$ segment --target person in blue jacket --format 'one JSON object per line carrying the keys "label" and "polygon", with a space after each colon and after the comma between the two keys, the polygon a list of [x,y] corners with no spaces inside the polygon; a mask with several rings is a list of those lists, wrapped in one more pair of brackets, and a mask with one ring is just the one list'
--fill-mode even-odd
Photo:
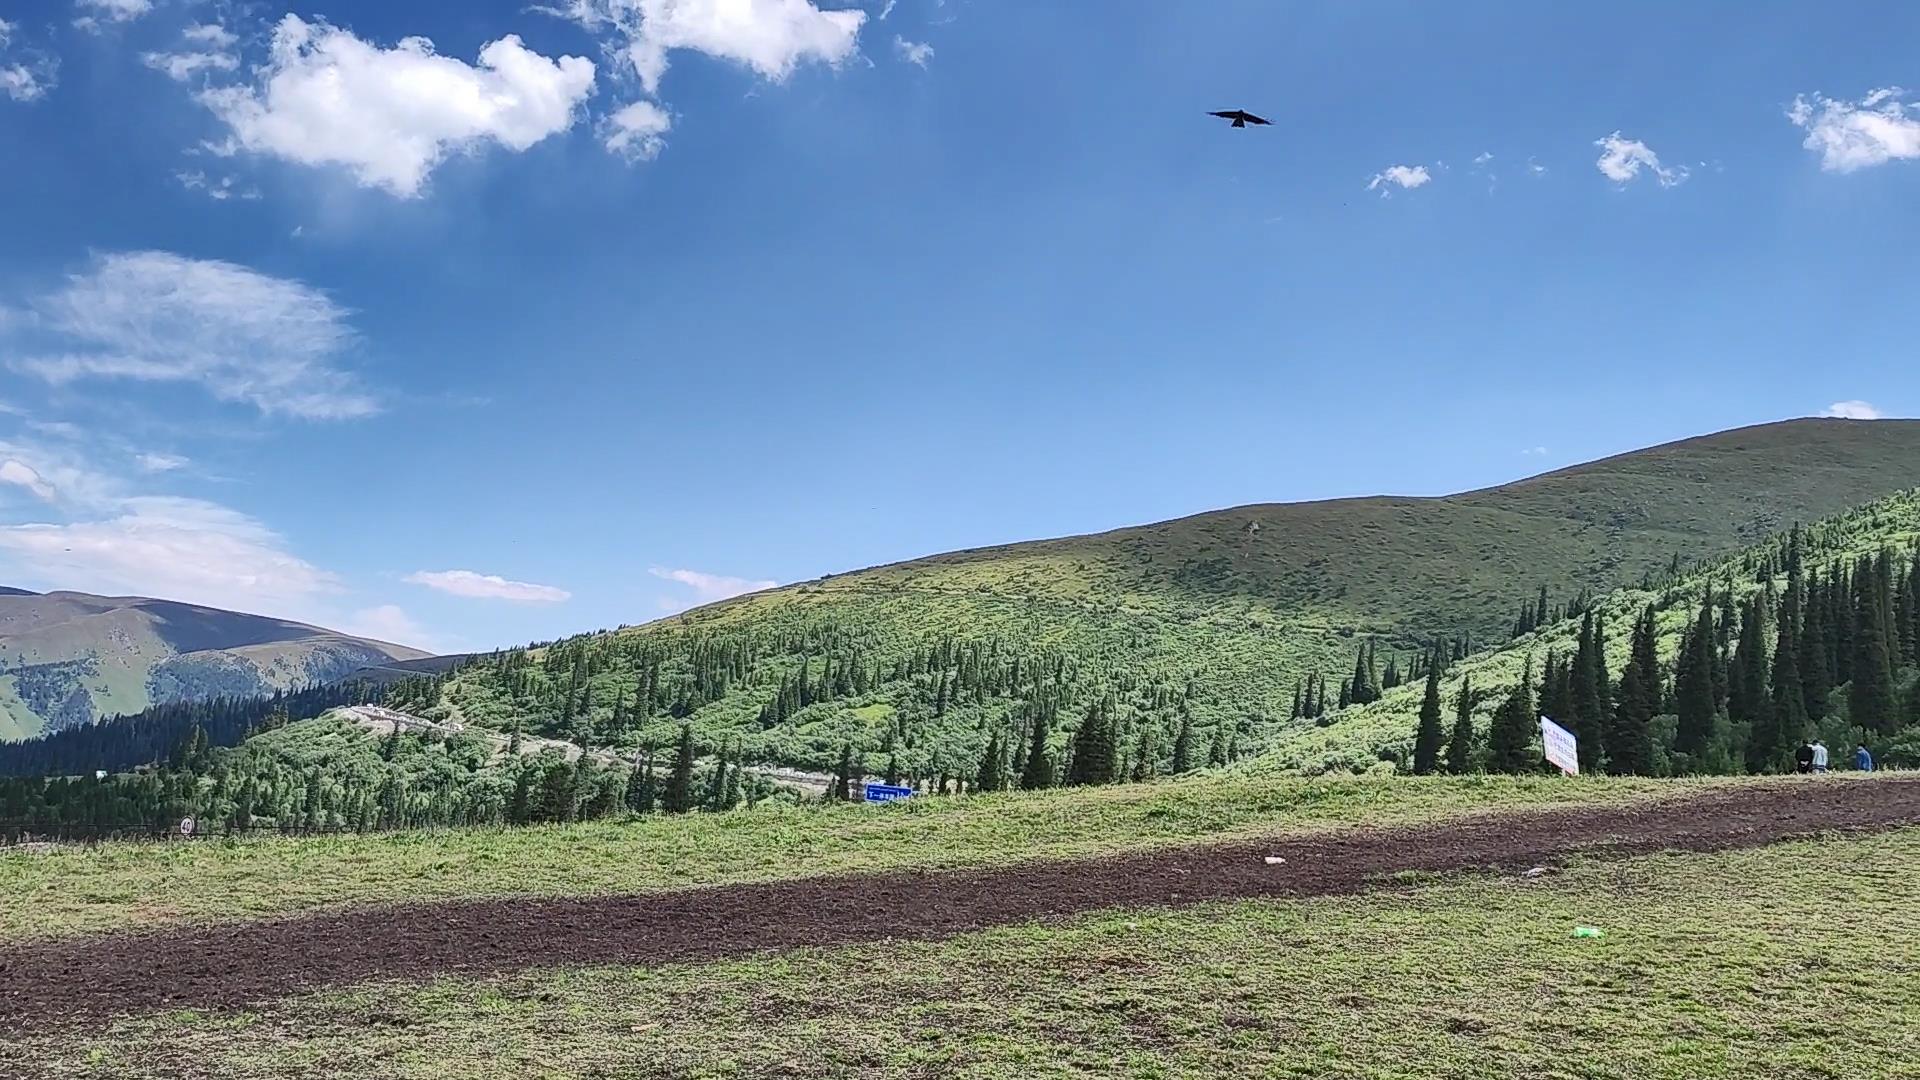
{"label": "person in blue jacket", "polygon": [[1855,768],[1866,773],[1873,771],[1874,765],[1872,756],[1864,744],[1859,744],[1855,752],[1854,757]]}

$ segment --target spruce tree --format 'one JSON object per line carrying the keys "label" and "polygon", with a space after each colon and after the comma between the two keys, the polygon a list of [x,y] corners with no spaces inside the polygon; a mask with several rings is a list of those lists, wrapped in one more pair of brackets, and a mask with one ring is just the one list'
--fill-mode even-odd
{"label": "spruce tree", "polygon": [[1649,604],[1636,622],[1630,643],[1627,663],[1623,671],[1608,737],[1607,771],[1614,775],[1646,775],[1652,772],[1651,718],[1657,713],[1660,700],[1660,673],[1657,656],[1657,636],[1654,608]]}
{"label": "spruce tree", "polygon": [[1423,702],[1420,710],[1414,745],[1413,768],[1415,775],[1430,775],[1437,769],[1445,735],[1442,723],[1440,692],[1440,666],[1436,655],[1435,661],[1429,664]]}
{"label": "spruce tree", "polygon": [[661,807],[664,812],[672,814],[686,813],[693,809],[694,742],[690,725],[682,724],[674,758],[666,788],[662,794]]}
{"label": "spruce tree", "polygon": [[1472,771],[1474,729],[1472,717],[1472,694],[1469,676],[1463,676],[1458,698],[1455,722],[1446,749],[1445,759],[1447,771],[1455,775],[1463,775]]}
{"label": "spruce tree", "polygon": [[1522,677],[1494,716],[1488,739],[1488,768],[1490,772],[1516,774],[1536,771],[1537,763],[1531,750],[1538,724],[1533,702],[1530,658],[1524,665]]}
{"label": "spruce tree", "polygon": [[1020,786],[1022,790],[1038,790],[1052,787],[1054,783],[1054,773],[1053,764],[1047,753],[1047,723],[1044,715],[1036,712],[1032,724],[1030,745],[1021,775]]}
{"label": "spruce tree", "polygon": [[1675,689],[1677,720],[1675,750],[1693,757],[1696,769],[1712,738],[1718,709],[1714,685],[1714,648],[1713,602],[1710,592],[1693,626],[1686,636],[1676,662]]}
{"label": "spruce tree", "polygon": [[[1568,694],[1572,714],[1571,723],[1577,742],[1578,759],[1582,771],[1598,771],[1605,754],[1605,731],[1607,724],[1604,689],[1606,681],[1605,663],[1600,636],[1592,610],[1584,613],[1578,646],[1571,670]],[[1563,724],[1569,721],[1556,716]]]}
{"label": "spruce tree", "polygon": [[1828,625],[1828,608],[1816,573],[1809,582],[1805,595],[1805,606],[1798,642],[1798,671],[1803,694],[1801,711],[1810,723],[1817,723],[1825,717],[1829,694],[1832,688],[1831,634]]}
{"label": "spruce tree", "polygon": [[1888,648],[1886,591],[1882,574],[1887,562],[1884,555],[1877,566],[1863,558],[1855,573],[1853,655],[1850,665],[1852,680],[1848,695],[1849,718],[1854,725],[1882,733],[1894,730],[1899,724],[1893,700],[1891,662]]}
{"label": "spruce tree", "polygon": [[1742,622],[1730,682],[1728,710],[1730,720],[1746,725],[1749,733],[1746,764],[1750,771],[1762,771],[1761,765],[1771,754],[1777,742],[1771,692],[1768,681],[1769,674],[1765,632],[1766,597],[1764,592],[1756,592],[1742,608]]}
{"label": "spruce tree", "polygon": [[975,787],[978,792],[995,792],[1003,789],[1005,785],[1004,766],[1004,753],[999,734],[996,732],[989,740],[976,776]]}
{"label": "spruce tree", "polygon": [[[1799,579],[1796,551],[1789,558],[1789,581],[1776,617],[1776,639],[1771,672],[1771,721],[1757,732],[1749,753],[1749,770],[1757,772],[1784,771],[1790,765],[1792,748],[1806,736],[1808,721],[1800,672],[1800,616],[1803,586]],[[1799,535],[1797,527],[1793,536],[1797,546]]]}
{"label": "spruce tree", "polygon": [[1179,727],[1173,750],[1172,772],[1177,775],[1192,771],[1193,743],[1194,736],[1191,715],[1184,708],[1181,713]]}

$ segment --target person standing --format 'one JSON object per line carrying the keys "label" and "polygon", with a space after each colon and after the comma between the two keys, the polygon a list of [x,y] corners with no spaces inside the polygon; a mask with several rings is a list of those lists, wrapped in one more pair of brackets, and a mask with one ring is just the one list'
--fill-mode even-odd
{"label": "person standing", "polygon": [[1812,763],[1813,771],[1817,773],[1824,773],[1828,771],[1829,761],[1829,753],[1823,742],[1817,740],[1812,744],[1813,758]]}
{"label": "person standing", "polygon": [[1814,755],[1812,744],[1805,740],[1795,752],[1795,762],[1796,772],[1804,774],[1812,771]]}
{"label": "person standing", "polygon": [[1864,772],[1873,772],[1874,765],[1872,755],[1864,744],[1858,744],[1854,756],[1854,763],[1857,770]]}

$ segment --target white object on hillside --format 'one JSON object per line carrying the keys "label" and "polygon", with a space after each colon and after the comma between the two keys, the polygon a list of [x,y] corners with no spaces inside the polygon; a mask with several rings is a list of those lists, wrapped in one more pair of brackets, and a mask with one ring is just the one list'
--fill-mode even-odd
{"label": "white object on hillside", "polygon": [[1576,736],[1546,716],[1541,714],[1540,723],[1546,758],[1548,762],[1560,768],[1564,774],[1571,776],[1579,775],[1579,767]]}

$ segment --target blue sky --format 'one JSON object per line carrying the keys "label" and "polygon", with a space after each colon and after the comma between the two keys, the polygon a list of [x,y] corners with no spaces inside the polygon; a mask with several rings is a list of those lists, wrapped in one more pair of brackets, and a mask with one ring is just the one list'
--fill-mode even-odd
{"label": "blue sky", "polygon": [[[159,0],[10,0],[0,38],[0,583],[176,597],[307,619],[434,648],[477,648],[650,618],[737,590],[954,548],[1116,527],[1235,504],[1379,493],[1447,493],[1720,427],[1827,412],[1902,415],[1920,402],[1910,310],[1920,177],[1920,113],[1896,87],[1920,82],[1920,8],[1883,5],[1278,3],[1017,3],[1012,0],[610,0],[274,3]],[[1273,127],[1234,131],[1204,112],[1240,106],[1269,116]]]}

